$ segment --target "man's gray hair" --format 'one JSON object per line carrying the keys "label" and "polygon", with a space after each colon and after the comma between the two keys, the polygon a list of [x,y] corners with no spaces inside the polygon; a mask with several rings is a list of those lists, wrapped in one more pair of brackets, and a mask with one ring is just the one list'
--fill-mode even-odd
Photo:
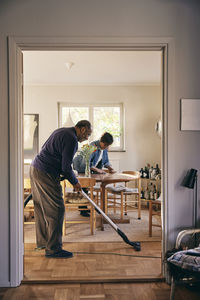
{"label": "man's gray hair", "polygon": [[86,127],[89,129],[91,129],[91,123],[87,120],[81,120],[74,126],[79,128]]}

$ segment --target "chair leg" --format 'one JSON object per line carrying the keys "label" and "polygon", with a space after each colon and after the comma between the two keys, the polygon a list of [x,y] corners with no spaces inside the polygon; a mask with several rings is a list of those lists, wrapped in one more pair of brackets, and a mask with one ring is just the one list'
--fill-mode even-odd
{"label": "chair leg", "polygon": [[93,209],[93,231],[95,234],[96,226],[96,212],[94,208]]}
{"label": "chair leg", "polygon": [[172,275],[171,281],[171,285],[170,296],[170,300],[174,300],[175,294],[176,283],[174,278]]}
{"label": "chair leg", "polygon": [[63,236],[67,235],[66,234],[66,209],[64,213],[63,226]]}
{"label": "chair leg", "polygon": [[138,197],[138,219],[141,219],[141,199],[139,194]]}
{"label": "chair leg", "polygon": [[113,213],[116,214],[116,195],[114,193],[113,206],[114,204],[113,209]]}
{"label": "chair leg", "polygon": [[105,214],[108,214],[108,193],[106,189],[105,192]]}
{"label": "chair leg", "polygon": [[123,218],[124,211],[123,204],[123,192],[121,192],[121,221]]}
{"label": "chair leg", "polygon": [[150,199],[149,204],[149,237],[152,237],[152,202]]}
{"label": "chair leg", "polygon": [[124,215],[127,215],[127,195],[125,195],[125,200],[124,211]]}
{"label": "chair leg", "polygon": [[94,210],[92,206],[91,205],[90,212],[90,221],[91,235],[94,235],[94,228],[93,223],[94,225],[93,221],[94,223]]}

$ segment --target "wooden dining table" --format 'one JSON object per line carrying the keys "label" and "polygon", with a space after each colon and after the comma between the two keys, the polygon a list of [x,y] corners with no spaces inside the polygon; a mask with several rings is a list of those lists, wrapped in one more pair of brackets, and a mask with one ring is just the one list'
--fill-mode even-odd
{"label": "wooden dining table", "polygon": [[[103,174],[93,174],[89,175],[97,180],[95,181],[100,183],[101,193],[101,208],[105,213],[106,209],[106,205],[105,196],[106,191],[105,190],[107,185],[112,183],[127,182],[128,182],[135,179],[135,176],[133,175],[121,173],[107,173]],[[114,218],[111,219],[116,223],[124,223],[124,220]],[[101,218],[101,230],[104,230],[104,225],[103,218]],[[78,177],[84,177],[85,175],[83,174],[79,174]],[[129,221],[127,217],[127,222]]]}

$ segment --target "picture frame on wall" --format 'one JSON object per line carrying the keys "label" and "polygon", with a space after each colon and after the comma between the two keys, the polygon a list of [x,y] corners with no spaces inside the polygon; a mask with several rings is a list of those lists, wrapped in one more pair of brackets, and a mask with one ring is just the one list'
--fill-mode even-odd
{"label": "picture frame on wall", "polygon": [[39,114],[24,114],[24,162],[27,163],[31,163],[31,162],[37,154],[39,150]]}
{"label": "picture frame on wall", "polygon": [[180,127],[181,131],[199,131],[200,129],[200,99],[181,99],[181,123]]}

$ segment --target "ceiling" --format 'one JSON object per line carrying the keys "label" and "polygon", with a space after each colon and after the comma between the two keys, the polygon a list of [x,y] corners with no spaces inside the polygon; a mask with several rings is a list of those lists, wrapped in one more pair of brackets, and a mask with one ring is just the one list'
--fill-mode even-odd
{"label": "ceiling", "polygon": [[[160,84],[161,78],[161,63],[162,55],[161,51],[23,51],[24,63],[24,80],[25,84],[36,85],[76,85],[81,84],[104,85],[108,84],[117,85],[123,84],[140,85],[148,84],[149,85],[156,85]],[[66,67],[66,63],[70,63],[73,63],[71,69]]]}

